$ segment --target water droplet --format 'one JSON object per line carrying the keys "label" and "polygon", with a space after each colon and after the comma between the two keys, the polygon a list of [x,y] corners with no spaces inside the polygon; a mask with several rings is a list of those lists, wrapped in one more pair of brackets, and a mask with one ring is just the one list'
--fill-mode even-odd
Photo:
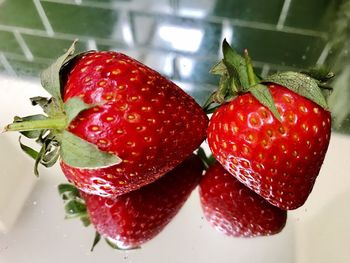
{"label": "water droplet", "polygon": [[307,55],[303,55],[302,58],[302,60],[306,60],[307,57],[305,56]]}
{"label": "water droplet", "polygon": [[33,204],[34,206],[37,205],[37,201],[33,201]]}

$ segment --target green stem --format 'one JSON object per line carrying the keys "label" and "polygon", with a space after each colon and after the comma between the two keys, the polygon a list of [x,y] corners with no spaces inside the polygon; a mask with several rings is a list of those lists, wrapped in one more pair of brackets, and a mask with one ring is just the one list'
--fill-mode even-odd
{"label": "green stem", "polygon": [[34,120],[19,122],[15,122],[6,126],[4,130],[4,132],[11,131],[25,131],[38,130],[51,129],[62,130],[67,127],[67,122],[66,117],[62,117],[60,118],[50,118],[42,120]]}
{"label": "green stem", "polygon": [[250,86],[254,86],[257,82],[256,83],[256,78],[253,67],[251,58],[250,57],[246,48],[244,51],[244,57],[246,62],[248,78]]}

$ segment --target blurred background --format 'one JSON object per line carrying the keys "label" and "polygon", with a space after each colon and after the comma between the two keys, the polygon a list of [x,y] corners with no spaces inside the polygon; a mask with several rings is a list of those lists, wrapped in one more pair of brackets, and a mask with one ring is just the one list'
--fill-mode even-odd
{"label": "blurred background", "polygon": [[43,171],[40,181],[33,177],[31,161],[21,153],[17,144],[17,135],[0,138],[0,151],[2,187],[0,191],[0,231],[9,233],[0,235],[0,262],[15,263],[30,259],[36,262],[72,262],[78,260],[89,262],[115,259],[119,262],[230,262],[235,258],[237,262],[344,263],[349,261],[350,237],[348,202],[350,193],[348,174],[350,142],[348,135],[350,130],[350,0],[100,0],[0,0],[0,114],[1,126],[9,122],[15,112],[33,112],[27,99],[40,91],[38,74],[68,48],[74,39],[79,38],[78,51],[92,50],[113,50],[125,53],[137,59],[171,79],[202,104],[218,82],[217,77],[208,73],[212,65],[221,58],[221,42],[225,38],[239,51],[248,48],[258,74],[264,76],[281,70],[298,70],[325,64],[337,74],[332,83],[334,91],[329,100],[333,116],[333,128],[335,132],[322,173],[328,176],[321,177],[307,205],[292,213],[286,229],[282,234],[268,239],[246,240],[231,240],[211,230],[203,220],[197,195],[193,196],[180,214],[161,235],[139,252],[115,252],[104,246],[97,248],[94,254],[88,253],[93,236],[93,231],[87,232],[78,222],[64,221],[61,201],[56,191],[56,185],[64,180],[59,170]]}
{"label": "blurred background", "polygon": [[262,2],[258,0],[87,0],[0,0],[0,69],[2,73],[20,77],[35,77],[69,46],[74,38],[80,39],[78,51],[93,49],[121,51],[132,56],[177,82],[202,104],[210,90],[214,89],[219,79],[207,73],[209,69],[219,59],[221,42],[225,37],[239,52],[248,47],[258,73],[265,75],[281,70],[308,68],[317,64],[326,64],[337,73],[336,90],[331,101],[334,115],[336,119],[335,128],[344,132],[350,132],[350,122],[348,116],[350,111],[349,74],[349,32],[350,2],[345,0],[271,0]]}

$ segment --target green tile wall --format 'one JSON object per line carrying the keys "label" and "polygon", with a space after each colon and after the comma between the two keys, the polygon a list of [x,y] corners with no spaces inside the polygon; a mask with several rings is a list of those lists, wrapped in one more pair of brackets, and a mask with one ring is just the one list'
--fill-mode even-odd
{"label": "green tile wall", "polygon": [[44,69],[48,67],[49,63],[49,61],[46,62],[48,63],[33,61],[29,62],[24,60],[19,60],[11,58],[8,58],[8,61],[11,66],[16,73],[17,75],[22,76],[31,77],[35,76],[39,76],[40,72]]}
{"label": "green tile wall", "polygon": [[288,26],[307,29],[313,29],[326,31],[328,28],[332,13],[339,5],[341,1],[337,0],[292,0],[290,6],[288,14],[286,18],[285,25]]}
{"label": "green tile wall", "polygon": [[119,42],[115,42],[107,44],[102,44],[97,42],[98,51],[99,50],[103,51],[110,50],[115,50],[115,51],[128,49],[128,47],[125,43]]}
{"label": "green tile wall", "polygon": [[34,29],[39,29],[43,31],[44,27],[38,13],[33,1],[23,0],[6,0],[1,2],[0,7],[0,25],[4,25],[20,27]]}
{"label": "green tile wall", "polygon": [[58,32],[63,33],[93,37],[108,38],[114,38],[114,28],[116,24],[118,16],[118,10],[113,10],[91,7],[75,5],[62,4],[50,2],[42,2],[43,7],[50,22],[54,30]]}
{"label": "green tile wall", "polygon": [[17,41],[13,33],[11,32],[4,31],[0,31],[0,51],[5,52],[18,54],[23,55],[23,54],[22,50]]}
{"label": "green tile wall", "polygon": [[250,54],[255,60],[262,61],[268,60],[270,63],[296,67],[306,67],[314,65],[321,53],[326,43],[321,37],[316,37],[269,30],[263,30],[238,27],[233,27],[234,34],[231,41],[233,46],[235,46],[238,50],[242,51],[246,48],[249,50]]}
{"label": "green tile wall", "polygon": [[[215,85],[218,83],[219,78],[217,75],[209,74],[208,72],[211,67],[217,62],[216,60],[206,59],[196,59],[189,57],[188,57],[181,56],[177,58],[175,70],[176,74],[180,80],[185,81],[196,83],[206,83],[210,84]],[[190,62],[192,66],[192,68],[191,72],[194,72],[191,75],[181,74],[181,67],[184,67],[185,71],[188,63],[189,62]],[[180,62],[184,61],[184,63]]]}
{"label": "green tile wall", "polygon": [[261,22],[274,24],[278,22],[279,17],[284,1],[285,0],[271,0],[267,1],[255,0],[237,0],[233,1],[221,0],[217,0],[213,11],[213,15],[217,16],[230,18],[237,19],[241,19],[251,21]]}
{"label": "green tile wall", "polygon": [[[339,21],[335,27],[336,14],[349,14],[350,0],[134,0],[0,0],[0,74],[16,74],[20,77],[38,77],[41,71],[69,47],[73,39],[78,38],[77,52],[88,49],[113,50],[122,52],[137,59],[177,82],[202,105],[205,101],[209,92],[215,88],[219,77],[208,74],[209,69],[220,57],[221,42],[225,36],[238,51],[248,48],[257,72],[264,75],[282,70],[306,68],[324,60],[332,65],[339,59],[343,47],[344,33],[347,25]],[[166,37],[159,32],[163,26],[199,30],[202,35],[197,50],[185,50],[174,42],[193,44],[194,39],[190,36],[175,36],[168,32]],[[338,43],[329,49],[329,43]]]}
{"label": "green tile wall", "polygon": [[[314,64],[319,58],[327,42],[325,32],[326,27],[323,21],[331,18],[340,0],[291,0],[284,22],[281,18],[281,12],[286,0],[249,0],[206,0],[201,1],[179,0],[119,0],[84,0],[80,1],[68,0],[5,0],[0,5],[0,51],[7,55],[15,54],[18,61],[11,63],[19,75],[35,74],[42,64],[34,61],[49,61],[56,57],[66,49],[74,38],[79,38],[78,52],[91,47],[91,48],[120,50],[143,61],[147,61],[157,53],[174,56],[174,63],[171,67],[171,74],[162,70],[161,64],[153,63],[162,74],[190,83],[216,84],[217,78],[208,74],[211,64],[218,59],[222,39],[226,36],[223,29],[231,31],[232,36],[231,43],[241,51],[247,47],[260,68],[276,70],[280,67],[307,67]],[[200,29],[204,34],[198,50],[191,52],[175,49],[172,44],[161,38],[156,32],[163,25]],[[193,61],[193,76],[183,76],[175,62],[181,55]],[[16,31],[20,39],[13,37]],[[33,63],[33,70],[28,70]],[[23,73],[19,68],[23,65]],[[9,61],[15,57],[9,56]],[[33,57],[33,62],[29,61]]]}
{"label": "green tile wall", "polygon": [[[55,39],[56,38],[38,36],[26,34],[21,34],[24,40],[35,57],[54,59],[63,54],[72,43],[74,39],[69,40]],[[79,41],[76,47],[76,51],[79,52],[83,51],[87,49],[85,41]]]}

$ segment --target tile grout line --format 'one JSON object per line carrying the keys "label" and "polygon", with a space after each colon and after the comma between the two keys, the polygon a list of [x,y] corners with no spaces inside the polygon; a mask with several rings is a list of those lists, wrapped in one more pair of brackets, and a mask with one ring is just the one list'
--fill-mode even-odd
{"label": "tile grout line", "polygon": [[261,71],[261,76],[263,77],[267,76],[270,70],[270,65],[268,64],[264,64]]}
{"label": "tile grout line", "polygon": [[[310,36],[321,36],[325,34],[325,33],[321,31],[317,31],[306,29],[283,26],[292,0],[285,0],[280,16],[279,21],[279,27],[277,23],[277,31],[283,32],[303,35]],[[232,25],[236,26],[245,27],[256,29],[276,31],[276,25],[261,22],[249,21],[239,19],[225,18],[214,16],[210,16],[206,18],[205,17],[205,21],[216,23],[222,23],[224,19],[231,21]],[[95,2],[82,2],[79,6],[87,7],[91,7],[111,10],[115,10],[113,5]],[[192,17],[182,17],[175,14],[157,13],[147,13],[147,11],[142,14],[147,15],[153,14],[166,16],[169,15],[181,18],[190,19],[197,19]],[[74,5],[74,3],[66,1],[50,0],[40,0],[43,2],[47,2],[61,4]],[[142,11],[134,8],[119,6],[118,9],[119,11],[138,12]]]}
{"label": "tile grout line", "polygon": [[316,65],[320,65],[324,64],[324,63],[326,60],[331,49],[331,44],[329,43],[327,43],[323,49],[318,59],[317,60]]}
{"label": "tile grout line", "polygon": [[[1,52],[6,58],[23,62],[28,62],[28,60],[24,57],[15,53]],[[36,57],[35,58],[32,62],[33,63],[37,63],[35,62],[42,63],[52,63],[52,59],[48,58]]]}
{"label": "tile grout line", "polygon": [[10,75],[15,76],[17,75],[15,71],[4,55],[3,53],[0,53],[0,62],[4,67],[5,69]]}
{"label": "tile grout line", "polygon": [[86,46],[88,50],[97,50],[98,48],[97,49],[97,44],[95,40],[96,39],[91,38],[87,40]]}
{"label": "tile grout line", "polygon": [[53,29],[45,12],[40,1],[41,0],[33,0],[33,2],[35,6],[43,24],[46,31],[49,36],[53,36],[54,34],[54,33]]}
{"label": "tile grout line", "polygon": [[[25,28],[13,26],[1,25],[0,23],[0,30],[5,31],[12,32],[17,29],[21,34],[26,34],[43,37],[48,37],[47,31],[41,31],[43,30]],[[283,30],[278,32],[283,32],[302,35],[325,38],[327,34],[323,32],[313,31],[311,30],[299,29],[285,26]],[[230,19],[224,19],[230,22],[233,26],[247,27],[264,30],[270,30],[275,31],[272,27],[263,26],[265,27],[260,27],[256,25],[249,26],[244,23],[233,21]],[[75,35],[65,33],[55,32],[54,34],[55,38],[66,40],[72,40],[78,37]],[[121,42],[117,39],[109,39],[94,37],[95,40],[105,43],[112,42]],[[79,39],[86,41],[90,38],[89,37],[83,36],[79,36]]]}
{"label": "tile grout line", "polygon": [[[7,60],[6,57],[16,60],[23,61],[28,61],[24,58],[16,54],[10,53],[0,53],[0,64],[7,64],[3,66],[9,71],[15,72]],[[267,68],[268,68],[269,72],[271,69],[276,70],[295,70],[295,67],[277,65],[266,62],[258,61],[253,61],[253,64],[262,68],[262,71]],[[51,63],[52,59],[37,57],[36,57],[34,61],[36,62],[47,63]],[[213,86],[213,84],[208,83],[204,83],[205,85],[209,86]],[[195,82],[189,82],[187,83],[197,84],[199,84]]]}
{"label": "tile grout line", "polygon": [[[269,70],[273,69],[274,70],[278,69],[281,70],[295,70],[295,67],[290,66],[286,66],[275,64],[269,62],[263,61],[254,60],[253,62],[254,66],[257,66],[263,68],[264,66],[265,65],[269,67]],[[10,53],[2,52],[3,54],[12,59],[24,61],[28,61],[19,55],[14,53]],[[35,57],[34,61],[36,61],[46,63],[52,62],[52,59],[39,57]],[[183,54],[176,54],[176,52],[170,52],[166,51],[168,55],[169,54],[170,54],[174,56],[183,56],[187,56]],[[156,50],[154,50],[147,48],[142,48],[143,52],[152,52]],[[190,58],[194,59],[209,58],[207,57],[194,57],[189,55]],[[208,59],[213,59],[217,62],[217,56],[213,56],[213,57]]]}
{"label": "tile grout line", "polygon": [[124,11],[120,13],[120,17],[119,18],[121,22],[119,24],[122,34],[123,40],[127,45],[132,46],[135,44],[135,37],[133,33],[132,26],[131,28],[130,16],[129,12],[126,12]]}
{"label": "tile grout line", "polygon": [[295,34],[308,36],[317,37],[325,38],[327,37],[327,33],[326,32],[310,30],[308,29],[301,29],[292,27],[284,26],[282,30],[281,30],[277,32],[282,32]]}
{"label": "tile grout line", "polygon": [[43,2],[44,2],[60,4],[69,5],[79,5],[87,7],[93,7],[97,8],[108,9],[113,10],[114,7],[115,6],[109,3],[90,2],[79,0],[74,0],[74,2],[67,0],[39,0]]}
{"label": "tile grout line", "polygon": [[22,36],[18,30],[14,30],[13,35],[14,33],[15,39],[16,39],[24,54],[27,60],[32,61],[33,61],[34,57],[28,46]]}
{"label": "tile grout line", "polygon": [[[320,31],[316,31],[307,29],[297,28],[285,26],[280,30],[276,30],[276,25],[258,22],[241,20],[237,19],[232,19],[226,18],[226,20],[230,21],[233,26],[245,27],[255,29],[271,31],[290,33],[294,34],[318,37],[323,37],[327,34],[325,33]],[[211,20],[209,17],[208,21],[219,23],[220,18],[215,17],[211,17]]]}
{"label": "tile grout line", "polygon": [[292,0],[285,0],[282,8],[278,22],[276,26],[277,30],[282,30],[284,26],[289,10],[290,6]]}
{"label": "tile grout line", "polygon": [[48,36],[46,31],[36,29],[24,28],[15,26],[1,25],[0,23],[0,30],[3,31],[12,32],[15,30],[19,31],[22,34],[27,34],[37,36],[47,37]]}

